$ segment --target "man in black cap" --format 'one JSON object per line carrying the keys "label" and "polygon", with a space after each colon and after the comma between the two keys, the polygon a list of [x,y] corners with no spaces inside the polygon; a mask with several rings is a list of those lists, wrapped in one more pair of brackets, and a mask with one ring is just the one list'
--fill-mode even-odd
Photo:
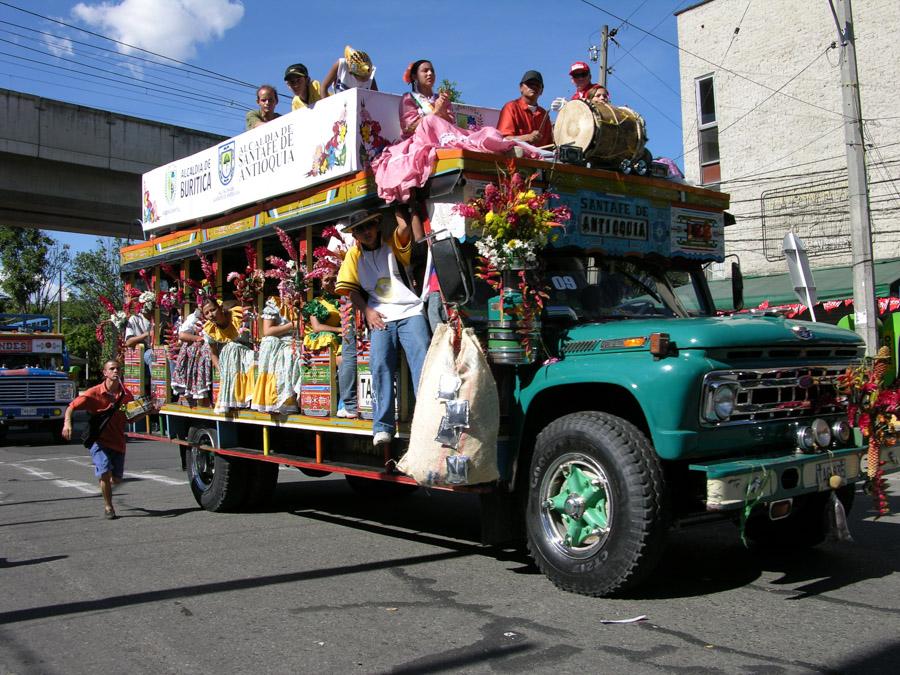
{"label": "man in black cap", "polygon": [[538,99],[543,91],[543,79],[540,72],[533,70],[528,70],[522,77],[520,83],[520,98],[506,103],[501,110],[497,128],[507,139],[524,141],[536,146],[545,146],[553,144],[552,130],[547,110],[538,105]]}
{"label": "man in black cap", "polygon": [[321,99],[320,85],[319,81],[309,79],[308,71],[305,65],[298,63],[290,66],[285,71],[284,78],[285,82],[295,95],[292,101],[292,111],[302,108],[311,107]]}

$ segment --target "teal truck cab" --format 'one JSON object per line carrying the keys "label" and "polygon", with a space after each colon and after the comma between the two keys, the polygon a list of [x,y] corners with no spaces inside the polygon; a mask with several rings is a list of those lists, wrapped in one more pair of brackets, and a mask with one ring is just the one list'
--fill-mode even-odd
{"label": "teal truck cab", "polygon": [[28,314],[0,314],[0,436],[5,436],[10,427],[23,427],[49,430],[58,442],[63,442],[61,434],[64,411],[75,395],[75,383],[68,379],[68,355],[65,349],[63,336],[52,332],[52,321],[49,316]]}
{"label": "teal truck cab", "polygon": [[[748,540],[760,545],[809,546],[824,540],[827,510],[838,502],[849,509],[856,486],[867,478],[867,451],[846,421],[846,406],[835,379],[865,354],[858,335],[834,326],[788,320],[775,314],[722,312],[714,305],[706,279],[714,265],[723,264],[728,195],[672,180],[549,161],[515,159],[515,169],[534,176],[534,187],[558,194],[553,203],[567,205],[573,214],[530,271],[532,288],[546,287],[548,296],[534,325],[522,327],[533,339],[523,355],[510,355],[517,332],[497,329],[495,292],[475,277],[477,229],[453,207],[477,197],[497,175],[498,157],[457,149],[440,149],[422,193],[433,234],[429,242],[443,296],[483,345],[500,402],[495,481],[471,485],[462,480],[427,483],[431,488],[481,495],[483,540],[493,543],[523,535],[538,566],[560,588],[591,595],[610,595],[634,586],[654,572],[669,527],[721,518],[738,522]],[[366,160],[376,120],[384,137],[399,138],[396,96],[354,89],[330,98],[312,110],[292,113],[193,157],[157,169],[144,177],[145,230],[154,237],[121,252],[127,282],[136,283],[139,269],[158,279],[161,264],[177,265],[182,278],[199,275],[198,249],[218,264],[218,282],[245,266],[244,246],[256,246],[259,260],[279,251],[274,227],[305,240],[309,267],[324,227],[359,209],[384,209]],[[370,420],[337,417],[334,364],[325,361],[314,385],[327,392],[314,410],[281,415],[242,410],[217,413],[211,408],[162,403],[159,431],[133,427],[133,435],[168,439],[179,447],[193,493],[201,507],[218,512],[257,505],[274,490],[279,465],[293,466],[311,475],[344,474],[352,487],[371,495],[410,490],[417,481],[391,468],[406,453],[414,410],[408,378],[399,378],[398,435],[384,456],[372,452]],[[235,189],[233,163],[250,162],[259,143],[279,141],[284,162],[303,155],[307,129],[321,115],[326,130],[338,129],[333,143],[343,164],[323,160],[302,180],[293,172],[274,191],[272,179],[244,198],[238,192],[255,184],[255,174],[245,171]],[[172,183],[190,172],[206,174],[212,186],[204,202],[171,189]],[[900,469],[896,455],[887,455],[884,472]],[[160,370],[153,381],[164,391],[166,375]],[[281,146],[301,143],[287,155]],[[734,305],[740,309],[739,283]]]}

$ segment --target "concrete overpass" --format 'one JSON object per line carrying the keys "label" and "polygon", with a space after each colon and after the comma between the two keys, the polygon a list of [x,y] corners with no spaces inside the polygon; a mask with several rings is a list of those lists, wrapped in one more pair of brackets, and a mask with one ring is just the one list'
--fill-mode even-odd
{"label": "concrete overpass", "polygon": [[223,140],[222,136],[44,98],[0,88],[0,224],[110,236],[142,238],[142,232],[130,225],[141,214],[141,175],[148,170],[207,148]]}

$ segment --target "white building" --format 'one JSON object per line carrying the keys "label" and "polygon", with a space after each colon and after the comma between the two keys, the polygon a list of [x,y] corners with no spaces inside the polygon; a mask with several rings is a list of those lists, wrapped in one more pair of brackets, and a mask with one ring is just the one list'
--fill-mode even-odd
{"label": "white building", "polygon": [[[677,12],[683,126],[684,164],[687,178],[699,184],[714,185],[731,194],[733,212],[738,223],[726,231],[726,253],[738,255],[745,274],[773,274],[787,271],[781,248],[784,235],[792,228],[805,241],[813,269],[850,265],[851,259],[838,33],[828,0],[706,0]],[[900,52],[900,0],[852,0],[870,189],[874,256],[876,260],[900,258]]]}

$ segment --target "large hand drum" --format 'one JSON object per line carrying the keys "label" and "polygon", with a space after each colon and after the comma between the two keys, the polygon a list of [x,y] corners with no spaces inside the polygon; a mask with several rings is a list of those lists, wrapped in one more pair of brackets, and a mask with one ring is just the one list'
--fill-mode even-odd
{"label": "large hand drum", "polygon": [[557,146],[567,144],[576,146],[582,149],[587,160],[593,163],[617,164],[623,160],[636,161],[642,157],[646,140],[644,119],[634,111],[625,107],[618,107],[607,104],[592,104],[582,100],[571,100],[559,112],[553,130],[554,140]]}

